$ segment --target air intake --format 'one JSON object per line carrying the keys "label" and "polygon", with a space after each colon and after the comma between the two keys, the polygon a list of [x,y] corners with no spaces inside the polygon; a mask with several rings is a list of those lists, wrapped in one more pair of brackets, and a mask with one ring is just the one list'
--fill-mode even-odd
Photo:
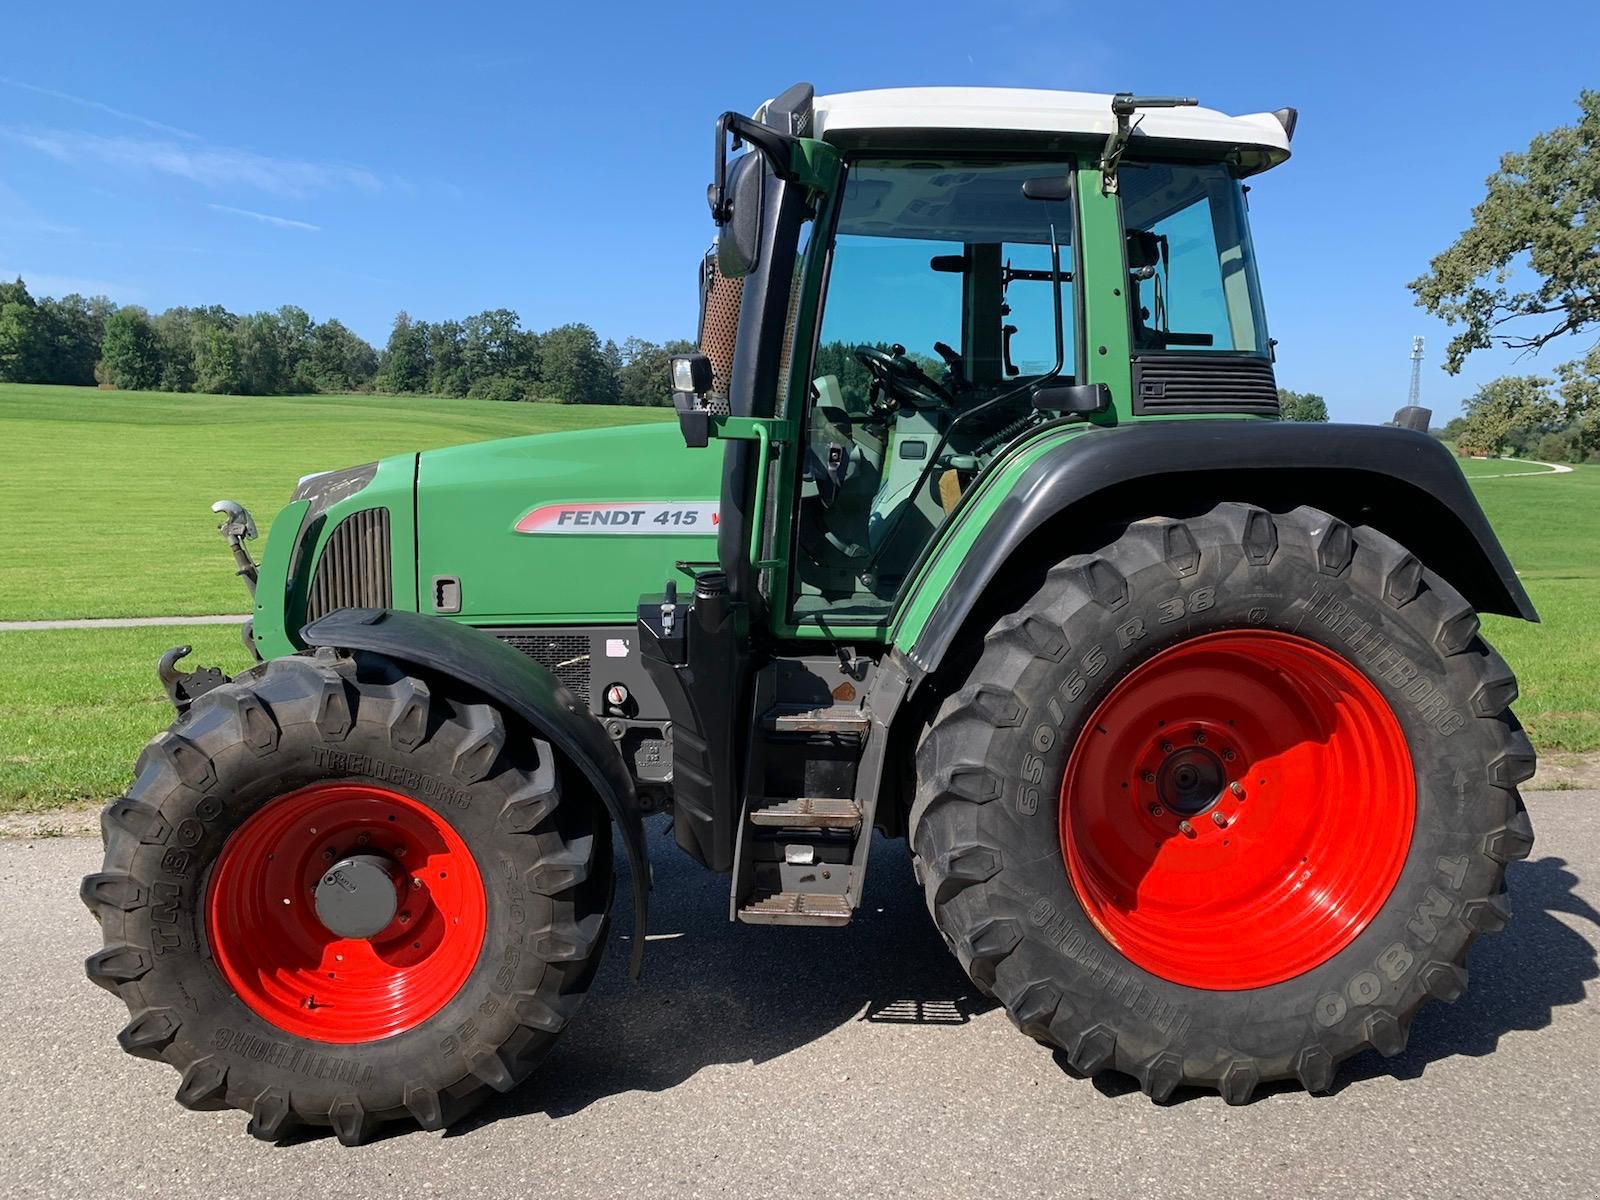
{"label": "air intake", "polygon": [[1142,416],[1208,413],[1241,413],[1277,416],[1280,410],[1272,363],[1254,355],[1155,354],[1137,356],[1133,363],[1133,413]]}
{"label": "air intake", "polygon": [[325,543],[308,595],[306,619],[308,623],[337,610],[349,608],[389,608],[392,604],[392,582],[389,513],[384,507],[357,511],[342,520]]}

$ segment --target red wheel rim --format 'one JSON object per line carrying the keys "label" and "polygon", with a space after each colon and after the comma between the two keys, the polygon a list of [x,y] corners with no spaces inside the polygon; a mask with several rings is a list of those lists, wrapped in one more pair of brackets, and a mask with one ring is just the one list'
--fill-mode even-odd
{"label": "red wheel rim", "polygon": [[[480,873],[463,840],[443,818],[409,796],[366,784],[338,783],[312,786],[272,800],[251,816],[227,839],[210,881],[205,915],[212,954],[225,979],[251,1010],[280,1029],[309,1039],[334,1043],[366,1042],[405,1032],[432,1017],[459,991],[483,951],[487,905]],[[395,917],[371,938],[342,938],[323,926],[315,911],[314,891],[329,864],[355,853],[382,855],[394,866],[399,899]]]}
{"label": "red wheel rim", "polygon": [[1371,682],[1346,659],[1304,638],[1270,631],[1246,630],[1207,634],[1162,651],[1129,673],[1096,708],[1067,763],[1060,806],[1061,845],[1072,885],[1091,920],[1122,953],[1143,968],[1174,983],[1215,990],[1240,990],[1279,983],[1324,963],[1353,941],[1385,904],[1407,857],[1416,815],[1415,779],[1406,739],[1392,710]]}

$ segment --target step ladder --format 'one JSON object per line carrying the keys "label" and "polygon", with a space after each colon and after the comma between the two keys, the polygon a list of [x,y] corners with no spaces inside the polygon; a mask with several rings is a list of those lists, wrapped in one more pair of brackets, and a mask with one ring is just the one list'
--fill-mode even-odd
{"label": "step ladder", "polygon": [[869,742],[871,718],[859,705],[773,703],[759,719],[743,816],[736,849],[730,915],[739,921],[755,924],[841,926],[849,922],[858,899],[872,833],[872,815],[854,795],[775,796],[766,794],[766,774],[773,764],[803,762],[809,754],[843,747],[856,750],[854,776],[860,772],[861,752]]}

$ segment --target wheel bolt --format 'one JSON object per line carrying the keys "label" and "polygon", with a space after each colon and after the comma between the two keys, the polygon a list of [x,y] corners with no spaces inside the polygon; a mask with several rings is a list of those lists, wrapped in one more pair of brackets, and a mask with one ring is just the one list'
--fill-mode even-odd
{"label": "wheel bolt", "polygon": [[1220,828],[1226,828],[1228,824],[1227,818],[1220,812],[1213,812],[1212,815],[1213,822]]}
{"label": "wheel bolt", "polygon": [[335,856],[333,850],[331,848],[323,850],[323,859],[327,862],[332,862]]}
{"label": "wheel bolt", "polygon": [[1143,781],[1147,784],[1154,784],[1156,778],[1154,772],[1145,772],[1143,776]]}
{"label": "wheel bolt", "polygon": [[1179,829],[1186,837],[1195,837],[1195,831],[1191,823],[1187,819],[1179,821]]}
{"label": "wheel bolt", "polygon": [[1225,748],[1221,753],[1222,760],[1232,762],[1236,756],[1234,751],[1231,749]]}
{"label": "wheel bolt", "polygon": [[357,837],[358,845],[363,846],[363,847],[368,845],[370,840],[368,833],[362,833]]}
{"label": "wheel bolt", "polygon": [[1234,796],[1242,799],[1244,795],[1244,789],[1241,783],[1234,781],[1229,786],[1229,790]]}
{"label": "wheel bolt", "polygon": [[1155,817],[1160,817],[1165,814],[1165,810],[1163,806],[1159,804],[1153,804],[1149,806],[1149,813]]}
{"label": "wheel bolt", "polygon": [[422,889],[422,879],[414,877],[411,885],[414,890]]}
{"label": "wheel bolt", "polygon": [[1171,742],[1165,741],[1161,743],[1160,749],[1163,754],[1170,754],[1173,752],[1174,748]]}
{"label": "wheel bolt", "polygon": [[1196,744],[1205,744],[1207,739],[1204,730],[1196,730],[1194,734],[1193,739]]}

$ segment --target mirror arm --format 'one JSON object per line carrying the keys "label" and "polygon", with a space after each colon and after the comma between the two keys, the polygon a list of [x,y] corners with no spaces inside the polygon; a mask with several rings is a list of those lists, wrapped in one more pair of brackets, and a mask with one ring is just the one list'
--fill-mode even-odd
{"label": "mirror arm", "polygon": [[731,217],[731,205],[727,197],[728,152],[748,144],[761,153],[775,176],[788,182],[799,179],[793,168],[792,152],[796,139],[730,110],[722,114],[716,124],[716,148],[714,164],[714,179],[708,197],[714,222],[720,227]]}

